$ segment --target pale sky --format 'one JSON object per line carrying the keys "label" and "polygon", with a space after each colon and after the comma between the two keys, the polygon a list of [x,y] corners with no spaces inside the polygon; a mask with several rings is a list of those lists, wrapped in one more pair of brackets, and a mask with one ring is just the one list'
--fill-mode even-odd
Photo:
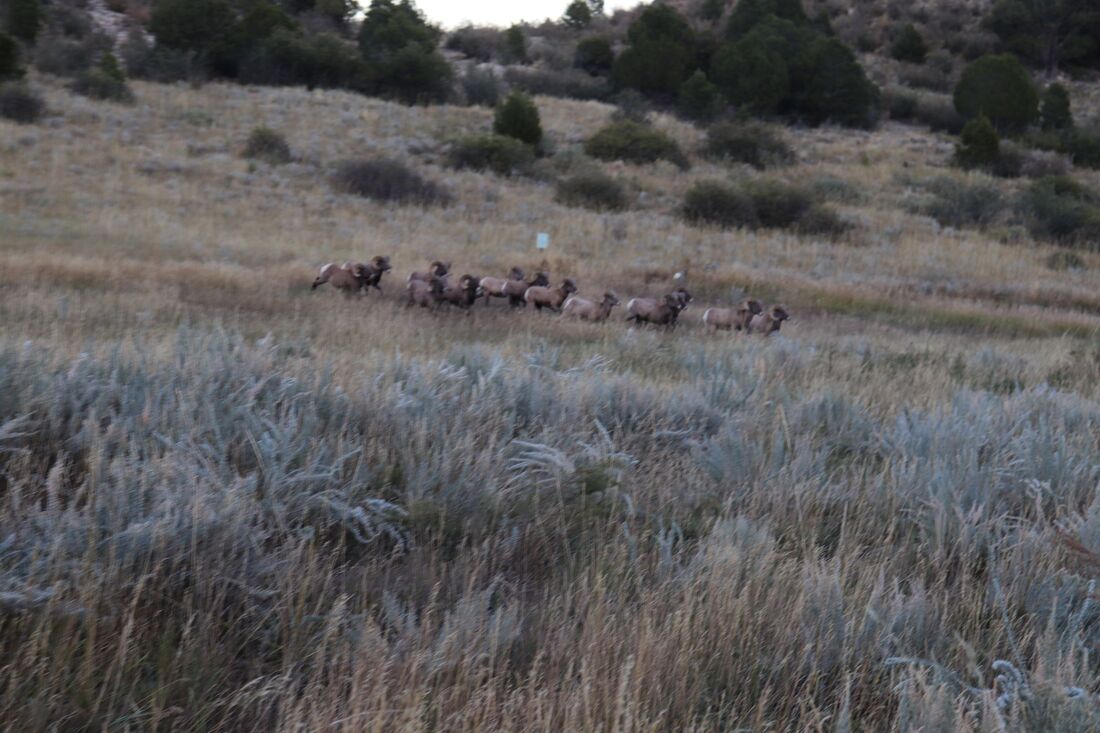
{"label": "pale sky", "polygon": [[[480,25],[507,26],[520,21],[538,22],[548,18],[559,18],[571,0],[469,0],[465,2],[458,0],[416,0],[416,5],[431,22],[449,29],[470,22]],[[641,0],[605,0],[606,11],[635,6]]]}

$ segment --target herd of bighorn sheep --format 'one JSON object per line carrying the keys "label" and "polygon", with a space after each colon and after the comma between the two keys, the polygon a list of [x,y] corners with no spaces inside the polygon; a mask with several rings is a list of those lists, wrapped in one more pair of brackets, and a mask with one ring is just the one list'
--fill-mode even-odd
{"label": "herd of bighorn sheep", "polygon": [[[564,278],[558,286],[552,286],[548,273],[538,272],[530,281],[522,268],[512,267],[507,277],[476,277],[467,273],[452,281],[450,262],[435,260],[427,270],[412,272],[406,280],[407,305],[434,309],[448,304],[469,312],[480,297],[489,305],[492,298],[507,298],[510,307],[521,308],[531,305],[538,311],[545,309],[590,322],[605,322],[620,301],[616,293],[606,290],[599,301],[580,297],[576,283],[572,278]],[[790,318],[784,305],[774,305],[768,308],[756,298],[747,298],[735,308],[712,307],[703,312],[702,321],[707,329],[731,330],[768,335],[779,331],[782,323]],[[327,282],[350,298],[373,287],[381,292],[381,277],[392,268],[388,257],[376,256],[368,263],[345,262],[341,265],[330,263],[322,266],[312,285],[313,290]],[[641,297],[629,299],[626,306],[628,322],[676,328],[679,316],[694,299],[686,289],[679,287],[661,298]]]}

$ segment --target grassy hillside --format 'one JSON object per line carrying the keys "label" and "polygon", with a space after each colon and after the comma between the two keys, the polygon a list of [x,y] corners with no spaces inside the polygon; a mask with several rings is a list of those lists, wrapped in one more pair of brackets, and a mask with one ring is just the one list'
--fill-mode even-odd
{"label": "grassy hillside", "polygon": [[[491,110],[445,106],[415,109],[341,92],[133,83],[135,106],[90,102],[41,77],[51,116],[35,127],[0,122],[0,643],[0,719],[13,730],[1062,730],[1094,730],[1100,717],[1092,556],[1074,552],[1066,536],[1100,550],[1096,508],[1100,430],[1100,256],[1082,250],[1076,269],[1051,269],[1054,249],[1034,242],[1014,217],[1015,194],[1029,184],[951,170],[952,138],[889,122],[874,131],[788,130],[798,162],[763,173],[700,158],[701,131],[667,117],[655,120],[693,156],[693,167],[594,163],[579,146],[611,117],[607,104],[537,99],[553,150],[530,177],[503,178],[444,167],[447,140],[490,127]],[[603,325],[478,304],[471,315],[406,309],[401,284],[433,258],[453,259],[456,272],[503,275],[514,264],[576,278],[582,294],[661,295],[682,270],[696,299],[675,332],[627,328],[620,309]],[[811,188],[854,226],[837,241],[776,230],[728,231],[688,226],[676,211],[694,181],[777,178]],[[328,179],[340,161],[375,154],[400,158],[451,191],[450,207],[385,206],[334,191]],[[707,333],[699,320],[706,306],[730,304],[747,293],[788,306],[794,318],[775,339]],[[938,178],[993,187],[1008,205],[982,229],[949,229],[928,214]],[[612,215],[555,204],[554,176],[599,167],[628,186],[632,208]],[[352,301],[309,285],[319,264],[389,254],[397,266],[378,293]],[[275,167],[240,158],[249,131],[261,124],[283,132],[297,160]],[[533,249],[537,231],[552,235],[546,256]]]}

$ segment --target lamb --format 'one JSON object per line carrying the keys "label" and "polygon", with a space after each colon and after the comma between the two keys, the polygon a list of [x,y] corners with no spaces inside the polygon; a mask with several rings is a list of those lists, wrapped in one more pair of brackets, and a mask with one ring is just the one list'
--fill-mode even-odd
{"label": "lamb", "polygon": [[603,322],[609,317],[614,306],[618,305],[620,301],[615,293],[611,291],[604,292],[603,300],[599,303],[576,296],[570,296],[565,302],[563,309],[564,314],[576,317],[586,321]]}
{"label": "lamb", "polygon": [[767,336],[775,332],[779,332],[782,322],[791,318],[783,305],[773,305],[768,311],[760,314],[754,315],[749,324],[748,333],[758,333]]}
{"label": "lamb", "polygon": [[406,288],[408,295],[407,305],[412,306],[416,305],[425,308],[435,308],[441,299],[444,288],[444,281],[440,278],[433,278],[429,281],[414,280],[407,283]]}
{"label": "lamb", "polygon": [[486,306],[490,304],[490,298],[497,297],[507,297],[506,289],[511,281],[522,285],[525,277],[524,271],[518,267],[513,267],[510,272],[508,278],[485,277],[480,281],[480,286],[484,292]]}
{"label": "lamb", "polygon": [[431,263],[428,271],[418,271],[408,274],[407,283],[417,281],[430,282],[434,277],[442,278],[446,278],[450,270],[451,263],[436,260]]}
{"label": "lamb", "polygon": [[675,327],[679,314],[685,307],[691,296],[685,297],[685,292],[674,291],[665,295],[662,300],[651,298],[635,298],[628,301],[627,309],[629,314],[626,320],[638,323],[652,323],[656,325],[663,325],[670,329]]}
{"label": "lamb", "polygon": [[752,318],[763,311],[763,307],[760,301],[754,298],[750,298],[743,301],[736,309],[730,308],[710,308],[705,311],[702,319],[705,326],[719,330],[727,330],[746,331]]}
{"label": "lamb", "polygon": [[366,275],[361,264],[346,263],[342,268],[335,263],[328,263],[320,268],[318,275],[312,283],[311,290],[314,290],[327,282],[344,293],[345,297],[351,298],[362,288]]}
{"label": "lamb", "polygon": [[547,308],[559,314],[566,297],[578,291],[575,282],[570,278],[565,278],[559,286],[555,288],[544,286],[532,286],[527,289],[524,295],[524,301],[528,304],[534,305],[538,311]]}
{"label": "lamb", "polygon": [[449,304],[466,310],[469,316],[469,309],[482,294],[478,278],[465,273],[459,280],[458,284],[453,285],[440,278],[436,278],[443,283],[443,287],[435,296],[439,302]]}
{"label": "lamb", "polygon": [[522,279],[518,280],[508,280],[505,285],[503,293],[509,300],[509,304],[513,307],[524,307],[526,303],[524,296],[529,288],[534,287],[545,287],[549,286],[550,282],[548,274],[544,272],[538,272],[534,278],[529,282],[524,282]]}

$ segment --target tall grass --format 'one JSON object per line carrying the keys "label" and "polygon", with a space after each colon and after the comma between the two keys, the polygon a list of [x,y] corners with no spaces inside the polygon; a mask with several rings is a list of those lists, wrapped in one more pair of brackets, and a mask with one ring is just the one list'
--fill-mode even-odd
{"label": "tall grass", "polygon": [[[167,351],[140,341],[70,357],[29,343],[0,342],[0,646],[0,716],[15,730],[43,729],[60,720],[73,728],[391,730],[825,729],[844,719],[861,729],[968,729],[973,725],[1052,730],[1097,723],[1095,666],[1088,653],[1100,630],[1087,576],[1075,572],[1058,536],[1063,527],[1094,548],[1100,541],[1095,445],[1100,435],[1100,403],[1039,385],[1003,384],[1020,366],[995,351],[937,367],[969,379],[970,389],[943,383],[927,405],[866,401],[855,382],[828,375],[830,354],[788,341],[753,341],[738,349],[685,348],[675,356],[682,369],[649,378],[607,358],[573,359],[547,344],[516,360],[474,343],[428,361],[393,355],[346,381],[269,338],[252,345],[229,333],[183,329]],[[869,350],[862,355],[864,385],[922,364]]]}

